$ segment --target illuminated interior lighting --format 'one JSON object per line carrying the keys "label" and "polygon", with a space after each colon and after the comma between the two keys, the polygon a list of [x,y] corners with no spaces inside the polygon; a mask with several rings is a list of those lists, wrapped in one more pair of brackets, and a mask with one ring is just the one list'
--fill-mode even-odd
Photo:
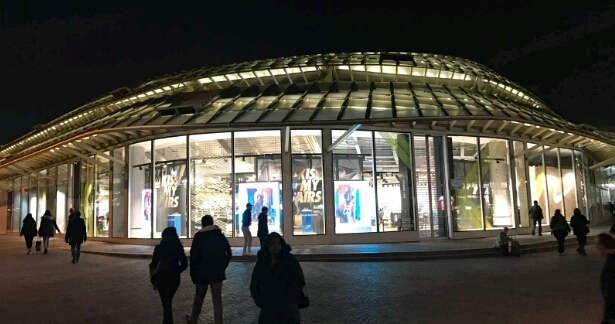
{"label": "illuminated interior lighting", "polygon": [[172,90],[170,86],[165,86],[164,85],[163,90],[167,91],[171,91]]}
{"label": "illuminated interior lighting", "polygon": [[154,92],[157,93],[161,93],[164,91],[161,89],[155,89]]}
{"label": "illuminated interior lighting", "polygon": [[150,96],[155,94],[154,93],[153,91],[149,91],[145,93],[147,94],[146,95]]}

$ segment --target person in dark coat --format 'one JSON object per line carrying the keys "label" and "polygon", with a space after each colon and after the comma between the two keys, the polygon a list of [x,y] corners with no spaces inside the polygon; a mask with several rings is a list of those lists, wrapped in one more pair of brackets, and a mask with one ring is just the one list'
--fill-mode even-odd
{"label": "person in dark coat", "polygon": [[588,226],[589,222],[587,218],[583,215],[581,213],[579,208],[574,208],[574,214],[570,221],[570,225],[573,229],[573,233],[577,238],[579,246],[577,252],[582,255],[586,255],[585,248],[587,241],[587,235],[589,232],[589,228]]}
{"label": "person in dark coat", "polygon": [[193,240],[190,252],[190,274],[193,282],[196,286],[196,291],[191,315],[186,315],[186,321],[193,324],[197,323],[208,287],[211,287],[212,299],[214,311],[214,323],[221,324],[223,319],[222,294],[222,282],[226,279],[225,272],[231,259],[232,254],[230,244],[218,226],[213,225],[213,218],[209,215],[202,217],[202,229],[195,236]]}
{"label": "person in dark coat", "polygon": [[570,233],[571,230],[569,225],[565,218],[561,213],[560,209],[556,209],[554,215],[551,219],[550,223],[550,227],[552,231],[552,235],[557,239],[558,245],[558,251],[560,255],[564,255],[564,249],[565,249],[564,245],[566,236]]}
{"label": "person in dark coat", "polygon": [[265,238],[263,247],[257,254],[257,261],[253,270],[250,286],[251,295],[256,305],[261,309],[258,324],[276,323],[281,324],[300,323],[300,317],[298,305],[298,300],[305,283],[303,272],[299,263],[291,252],[292,249],[278,233],[272,232]]}
{"label": "person in dark coat", "polygon": [[615,323],[615,235],[611,233],[602,233],[598,235],[598,240],[597,247],[602,257],[606,259],[601,275],[600,283],[604,306],[603,321],[602,319],[601,324],[610,324]]}
{"label": "person in dark coat", "polygon": [[265,238],[269,233],[268,230],[268,208],[266,207],[262,207],[261,212],[258,216],[258,226],[257,235],[259,239],[261,245],[261,249],[262,249]]}
{"label": "person in dark coat", "polygon": [[162,238],[160,243],[154,249],[152,260],[149,266],[151,275],[150,280],[159,293],[162,302],[163,310],[163,324],[173,324],[172,305],[173,298],[180,284],[180,274],[187,269],[188,263],[184,248],[180,241],[175,227],[169,227],[162,231]]}
{"label": "person in dark coat", "polygon": [[28,213],[24,219],[23,222],[22,228],[20,232],[20,236],[24,236],[26,244],[27,250],[27,254],[30,254],[32,246],[33,238],[36,236],[37,232],[36,226],[36,222],[32,216],[32,214]]}
{"label": "person in dark coat", "polygon": [[69,221],[65,235],[65,242],[69,244],[71,247],[72,263],[74,264],[79,261],[81,244],[87,242],[87,235],[86,226],[84,220],[80,217],[81,215],[79,211],[71,213],[71,220]]}
{"label": "person in dark coat", "polygon": [[539,236],[542,236],[542,219],[544,219],[543,212],[537,201],[534,201],[532,206],[529,211],[530,216],[532,223],[532,235],[535,235],[535,231],[537,225],[538,226],[538,230]]}
{"label": "person in dark coat", "polygon": [[42,215],[41,221],[38,232],[39,236],[43,238],[44,249],[44,253],[47,254],[49,246],[49,239],[54,236],[55,232],[56,231],[61,234],[61,232],[57,225],[56,221],[49,210],[46,210],[43,216]]}

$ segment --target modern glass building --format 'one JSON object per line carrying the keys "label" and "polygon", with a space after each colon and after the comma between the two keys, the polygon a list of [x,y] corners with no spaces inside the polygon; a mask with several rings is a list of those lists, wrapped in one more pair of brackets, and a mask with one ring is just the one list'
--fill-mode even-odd
{"label": "modern glass building", "polygon": [[[614,164],[615,136],[586,125],[575,125],[558,116],[538,98],[515,83],[474,62],[455,57],[428,54],[368,52],[287,57],[184,72],[116,90],[61,117],[0,148],[0,220],[7,233],[18,232],[27,212],[39,217],[49,208],[64,228],[70,206],[82,211],[90,236],[106,241],[150,244],[168,225],[176,226],[181,237],[190,238],[200,227],[200,217],[210,213],[234,246],[242,243],[239,219],[247,202],[254,204],[253,218],[263,206],[269,207],[269,230],[281,232],[291,244],[325,244],[418,241],[436,237],[461,238],[494,236],[504,225],[516,229],[518,234],[531,232],[528,208],[535,199],[549,216],[558,208],[568,219],[578,207],[595,223],[609,218],[609,167]],[[256,234],[256,221],[251,230]]]}

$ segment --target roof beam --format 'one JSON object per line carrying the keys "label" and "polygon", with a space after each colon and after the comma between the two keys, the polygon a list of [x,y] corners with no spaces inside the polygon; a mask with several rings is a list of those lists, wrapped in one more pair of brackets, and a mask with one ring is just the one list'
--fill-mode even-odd
{"label": "roof beam", "polygon": [[485,132],[490,126],[493,122],[493,120],[490,120],[483,126],[482,131],[483,132]]}
{"label": "roof beam", "polygon": [[351,127],[341,136],[333,143],[327,148],[327,152],[330,152],[342,142],[348,138],[351,135],[358,129],[363,125],[361,124],[356,124]]}
{"label": "roof beam", "polygon": [[[555,146],[551,146],[547,149],[543,149],[542,151],[534,153],[526,158],[528,159],[528,160],[533,158],[539,155],[553,150],[559,147]],[[543,147],[545,146],[540,146]]]}
{"label": "roof beam", "polygon": [[514,155],[515,158],[517,158],[533,151],[539,148],[541,148],[543,143],[539,143],[534,146],[528,149],[526,149]]}
{"label": "roof beam", "polygon": [[520,129],[523,125],[524,124],[519,124],[513,128],[509,133],[509,135],[512,135],[513,134]]}
{"label": "roof beam", "polygon": [[95,149],[84,143],[73,142],[72,144],[77,147],[83,149],[84,149],[94,154],[96,154],[121,165],[125,165],[125,161],[121,159],[113,157],[101,151]]}
{"label": "roof beam", "polygon": [[469,131],[472,126],[474,125],[475,121],[476,120],[471,120],[467,125],[465,129],[467,131]]}
{"label": "roof beam", "polygon": [[535,128],[530,125],[526,125],[527,127],[527,129],[521,133],[520,137],[522,137],[526,135],[528,133],[533,129]]}
{"label": "roof beam", "polygon": [[615,163],[615,156],[612,157],[607,159],[590,166],[589,169],[592,170],[593,170],[600,167],[606,166],[610,164]]}
{"label": "roof beam", "polygon": [[558,131],[551,131],[550,133],[546,135],[541,138],[541,141],[543,141],[552,136],[558,133],[556,132]]}
{"label": "roof beam", "polygon": [[74,155],[90,162],[95,164],[104,169],[109,170],[111,170],[110,169],[109,165],[106,165],[95,159],[82,154],[78,151],[68,147],[62,147],[60,150],[69,152]]}
{"label": "roof beam", "polygon": [[497,128],[496,133],[496,134],[501,132],[510,122],[509,121],[505,121]]}

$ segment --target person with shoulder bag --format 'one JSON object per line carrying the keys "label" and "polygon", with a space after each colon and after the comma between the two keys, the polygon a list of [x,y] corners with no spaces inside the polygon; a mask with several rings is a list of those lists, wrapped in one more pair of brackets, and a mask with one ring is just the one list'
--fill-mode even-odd
{"label": "person with shoulder bag", "polygon": [[569,225],[565,218],[561,213],[560,209],[556,209],[554,215],[551,219],[550,223],[550,227],[552,231],[552,235],[557,239],[558,245],[558,251],[560,255],[564,255],[565,243],[565,237],[569,234],[571,230]]}
{"label": "person with shoulder bag", "polygon": [[184,248],[180,241],[175,227],[169,227],[162,231],[162,238],[160,244],[156,245],[151,262],[149,266],[150,272],[150,281],[159,294],[163,307],[163,324],[173,324],[172,305],[173,298],[180,284],[180,274],[187,269],[188,263]]}
{"label": "person with shoulder bag", "polygon": [[54,218],[51,214],[50,210],[46,210],[42,218],[41,217],[41,222],[39,228],[39,236],[43,238],[44,254],[48,254],[49,243],[50,237],[53,237],[56,231],[61,234],[61,232]]}
{"label": "person with shoulder bag", "polygon": [[36,226],[36,222],[32,216],[32,214],[28,213],[24,219],[22,228],[20,232],[20,236],[23,236],[25,239],[27,250],[27,254],[30,254],[32,246],[33,238],[36,236],[37,232]]}
{"label": "person with shoulder bag", "polygon": [[574,208],[574,214],[570,221],[570,226],[572,227],[575,237],[576,235],[579,246],[577,249],[577,252],[582,255],[586,255],[585,248],[587,241],[587,235],[589,232],[589,226],[588,228],[589,220],[583,215],[582,215],[579,208]]}
{"label": "person with shoulder bag", "polygon": [[281,323],[296,324],[300,323],[300,309],[309,307],[309,298],[306,291],[304,274],[300,265],[294,255],[290,253],[291,248],[278,233],[273,232],[265,237],[263,248],[257,253],[257,261],[253,270],[250,286],[251,295],[255,303],[261,310],[258,322],[260,324]]}

